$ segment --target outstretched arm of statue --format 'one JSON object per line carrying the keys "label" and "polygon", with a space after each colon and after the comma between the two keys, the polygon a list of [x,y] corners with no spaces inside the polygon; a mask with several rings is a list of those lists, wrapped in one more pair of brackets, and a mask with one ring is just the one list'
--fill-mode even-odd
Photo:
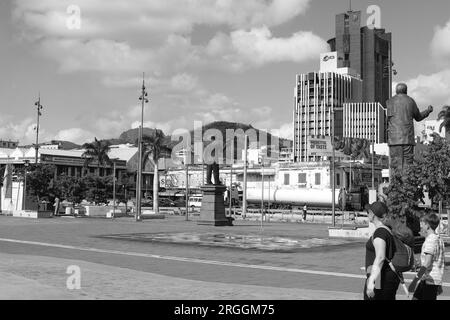
{"label": "outstretched arm of statue", "polygon": [[414,116],[415,120],[419,122],[427,118],[433,111],[433,106],[430,105],[425,111],[421,112],[419,110],[416,105]]}

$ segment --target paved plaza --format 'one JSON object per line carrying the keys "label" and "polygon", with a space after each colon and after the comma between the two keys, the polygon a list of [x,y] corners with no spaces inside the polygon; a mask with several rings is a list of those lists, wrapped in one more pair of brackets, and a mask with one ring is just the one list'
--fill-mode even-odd
{"label": "paved plaza", "polygon": [[[233,227],[200,226],[194,221],[185,221],[185,217],[169,216],[163,220],[147,220],[136,223],[132,218],[104,219],[62,217],[37,220],[0,216],[0,299],[118,299],[255,300],[291,300],[360,300],[364,279],[364,240],[328,239],[328,225],[293,223],[266,223],[261,227],[260,222],[236,220]],[[71,289],[66,285],[70,276],[67,272],[71,265],[80,269],[80,289]],[[444,294],[438,299],[450,299],[450,279],[448,271],[445,276]],[[406,299],[405,295],[399,290],[398,299]]]}

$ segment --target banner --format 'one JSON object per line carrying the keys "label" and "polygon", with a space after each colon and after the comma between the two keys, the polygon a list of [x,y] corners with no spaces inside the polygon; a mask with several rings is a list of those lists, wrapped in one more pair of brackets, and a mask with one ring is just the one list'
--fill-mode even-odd
{"label": "banner", "polygon": [[[334,148],[335,146],[335,156],[341,158],[350,158],[354,160],[366,159],[370,159],[370,146],[371,142],[365,139],[351,138],[345,138],[335,137]],[[332,157],[333,151],[333,147],[331,143],[331,136],[309,136],[308,139],[307,149],[308,156],[327,157]]]}
{"label": "banner", "polygon": [[8,198],[8,199],[12,198],[12,171],[11,164],[7,164],[5,170],[3,184],[3,189],[5,193],[5,194],[4,198]]}

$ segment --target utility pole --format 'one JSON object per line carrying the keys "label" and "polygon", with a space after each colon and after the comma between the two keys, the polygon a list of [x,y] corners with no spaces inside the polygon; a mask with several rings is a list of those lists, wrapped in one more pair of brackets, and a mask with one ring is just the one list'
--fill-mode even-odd
{"label": "utility pole", "polygon": [[232,180],[233,168],[233,164],[231,164],[230,167],[230,178],[229,195],[229,214],[231,217],[232,207]]}
{"label": "utility pole", "polygon": [[247,206],[247,161],[248,137],[249,136],[245,135],[244,150],[244,168],[243,187],[243,203],[242,216],[244,217],[246,216]]}
{"label": "utility pole", "polygon": [[142,145],[143,129],[144,107],[145,103],[147,103],[150,101],[147,99],[148,93],[147,95],[145,84],[145,73],[143,73],[143,81],[141,91],[141,95],[139,98],[142,104],[141,115],[141,125],[139,130],[138,147],[138,172],[137,176],[136,195],[136,207],[135,220],[140,222],[141,218],[141,210],[142,176]]}
{"label": "utility pole", "polygon": [[37,164],[38,160],[39,141],[39,134],[40,116],[42,115],[41,111],[43,108],[43,106],[41,105],[40,92],[39,94],[38,101],[34,103],[37,108],[37,116],[36,135],[35,154],[35,164]]}
{"label": "utility pole", "polygon": [[27,188],[27,172],[29,164],[29,160],[24,160],[24,186],[22,204],[22,210],[26,210],[26,206],[27,192],[26,194]]}
{"label": "utility pole", "polygon": [[190,220],[189,219],[188,214],[189,216],[189,176],[187,156],[184,158],[186,159],[185,164],[186,182],[186,186],[185,190],[186,194],[186,221]]}
{"label": "utility pole", "polygon": [[332,194],[332,222],[334,228],[336,226],[335,217],[335,157],[334,136],[334,128],[335,124],[334,117],[334,106],[331,106],[331,120],[332,124],[331,128],[331,141],[332,147],[331,174]]}
{"label": "utility pole", "polygon": [[114,158],[113,163],[113,209],[112,218],[115,218],[116,200],[116,161]]}

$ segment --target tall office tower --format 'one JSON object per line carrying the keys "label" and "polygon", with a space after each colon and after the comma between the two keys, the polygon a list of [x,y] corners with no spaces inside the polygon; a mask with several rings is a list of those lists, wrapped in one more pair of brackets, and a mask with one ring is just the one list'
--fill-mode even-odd
{"label": "tall office tower", "polygon": [[386,118],[385,120],[386,109],[379,103],[345,103],[343,111],[344,125],[344,137],[366,139],[377,144],[383,143],[386,139],[385,124]]}
{"label": "tall office tower", "polygon": [[334,135],[342,137],[344,120],[343,117],[343,105],[347,102],[360,101],[362,84],[358,74],[353,70],[349,68],[340,68],[338,67],[342,59],[337,52],[321,53],[320,71],[297,75],[296,80],[293,120],[294,126],[294,162],[310,162],[319,161],[320,158],[308,156],[308,140],[310,136],[332,136],[332,110],[334,110]]}
{"label": "tall office tower", "polygon": [[386,33],[384,29],[369,28],[368,26],[361,27],[361,11],[348,11],[348,12],[336,15],[336,37],[328,41],[331,51],[336,51],[343,56],[342,66],[353,68],[360,76],[363,81],[362,102],[378,102],[385,106],[387,100],[391,97],[392,79],[392,37],[391,33]]}

